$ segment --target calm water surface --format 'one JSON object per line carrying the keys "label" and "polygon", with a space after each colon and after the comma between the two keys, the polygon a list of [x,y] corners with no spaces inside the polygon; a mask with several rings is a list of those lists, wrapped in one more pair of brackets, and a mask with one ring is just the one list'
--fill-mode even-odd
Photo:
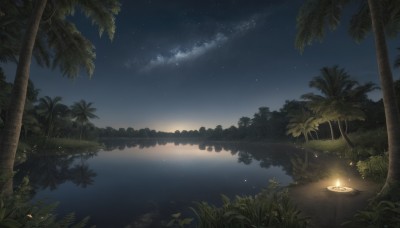
{"label": "calm water surface", "polygon": [[293,157],[298,156],[300,151],[287,146],[273,145],[260,146],[245,144],[221,143],[217,144],[205,143],[185,143],[161,141],[122,141],[116,142],[110,141],[106,143],[106,149],[96,152],[65,156],[50,156],[32,157],[25,163],[19,166],[19,176],[28,175],[35,190],[34,200],[56,201],[61,202],[56,212],[61,215],[74,211],[79,219],[90,214],[90,223],[102,227],[158,227],[164,221],[169,221],[171,213],[184,212],[189,216],[195,217],[187,208],[193,205],[193,201],[206,201],[219,204],[221,193],[231,197],[235,195],[255,194],[268,185],[268,180],[274,178],[283,185],[287,185],[293,181],[292,174]]}

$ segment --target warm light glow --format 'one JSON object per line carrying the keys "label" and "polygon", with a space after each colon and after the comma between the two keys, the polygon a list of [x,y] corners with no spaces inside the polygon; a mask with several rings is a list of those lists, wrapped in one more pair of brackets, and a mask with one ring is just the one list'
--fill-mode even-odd
{"label": "warm light glow", "polygon": [[341,186],[341,183],[339,179],[337,179],[335,185],[336,186],[328,186],[327,189],[328,191],[338,193],[355,193],[354,189],[350,187]]}
{"label": "warm light glow", "polygon": [[336,181],[336,187],[340,187],[340,180],[338,178]]}

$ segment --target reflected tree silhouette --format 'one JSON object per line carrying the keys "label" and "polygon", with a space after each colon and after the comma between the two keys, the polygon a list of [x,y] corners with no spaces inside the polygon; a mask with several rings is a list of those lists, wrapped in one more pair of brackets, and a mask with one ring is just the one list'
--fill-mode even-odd
{"label": "reflected tree silhouette", "polygon": [[[331,159],[328,155],[321,155],[317,158],[308,154],[305,150],[289,145],[279,144],[261,144],[245,143],[223,142],[201,141],[182,139],[159,139],[155,140],[151,139],[126,139],[128,140],[120,139],[116,140],[104,140],[105,151],[111,151],[123,148],[129,148],[136,147],[140,149],[154,147],[158,145],[165,145],[169,143],[176,145],[197,145],[198,149],[203,151],[220,153],[225,152],[229,153],[233,156],[237,156],[238,162],[245,165],[251,164],[255,161],[259,162],[260,167],[267,169],[274,167],[281,167],[287,175],[292,176],[295,181],[302,182],[322,178],[328,172],[326,162]],[[93,179],[96,175],[85,162],[87,160],[96,155],[96,153],[87,153],[80,155],[75,155],[68,158],[58,158],[62,161],[55,161],[55,158],[46,158],[41,161],[33,161],[41,166],[38,171],[32,170],[32,173],[42,174],[39,173],[48,173],[45,181],[33,180],[33,182],[38,182],[39,186],[54,188],[66,181],[71,181],[81,187],[86,187],[93,184]],[[81,164],[73,166],[73,160],[79,158],[85,161],[81,161]],[[44,164],[46,159],[49,160],[49,164]]]}
{"label": "reflected tree silhouette", "polygon": [[270,159],[270,158],[265,157],[267,158],[262,158],[260,161],[260,166],[267,169],[271,167],[272,163],[272,161]]}
{"label": "reflected tree silhouette", "polygon": [[239,163],[243,163],[247,165],[251,164],[253,159],[252,158],[251,154],[247,152],[243,151],[239,151],[238,156],[238,161]]}
{"label": "reflected tree silhouette", "polygon": [[95,172],[89,168],[88,164],[87,164],[83,162],[80,164],[78,164],[73,167],[70,171],[72,177],[71,180],[73,183],[80,187],[85,188],[93,184],[94,183],[94,179],[92,179],[98,175]]}
{"label": "reflected tree silhouette", "polygon": [[206,150],[206,144],[202,143],[201,142],[198,146],[199,149],[202,150]]}
{"label": "reflected tree silhouette", "polygon": [[215,153],[216,152],[221,152],[222,150],[222,146],[218,144],[214,146]]}
{"label": "reflected tree silhouette", "polygon": [[[25,162],[16,167],[17,172],[15,178],[16,183],[20,182],[25,176],[29,177],[30,183],[33,189],[33,190],[40,189],[46,189],[55,190],[60,185],[69,181],[70,181],[80,187],[86,188],[88,186],[93,184],[96,173],[90,169],[86,161],[91,158],[97,155],[96,151],[88,153],[83,153],[79,155],[30,155]],[[75,164],[76,159],[80,159],[80,164]]]}

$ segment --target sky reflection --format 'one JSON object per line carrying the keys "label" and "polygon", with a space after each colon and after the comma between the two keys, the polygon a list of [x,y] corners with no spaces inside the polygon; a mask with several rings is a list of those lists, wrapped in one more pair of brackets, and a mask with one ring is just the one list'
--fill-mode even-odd
{"label": "sky reflection", "polygon": [[[244,162],[240,160],[241,153],[251,153],[251,148],[247,151],[235,150],[226,150],[220,145],[198,145],[166,143],[162,145],[155,145],[146,147],[136,146],[116,148],[109,151],[101,151],[94,157],[82,162],[96,175],[92,176],[93,183],[85,187],[75,185],[73,181],[62,182],[56,189],[50,189],[38,190],[34,199],[47,199],[51,201],[61,201],[58,213],[63,214],[73,211],[77,213],[78,217],[91,216],[91,222],[99,227],[122,227],[128,224],[135,224],[142,215],[150,213],[157,225],[161,220],[168,219],[170,214],[186,210],[193,205],[193,201],[206,201],[219,204],[221,193],[232,197],[236,195],[255,194],[268,185],[268,180],[274,178],[284,185],[289,184],[293,180],[280,165],[272,165],[262,168],[260,162],[254,159],[249,162]],[[265,151],[266,155],[278,151]],[[207,148],[213,148],[209,152]]]}

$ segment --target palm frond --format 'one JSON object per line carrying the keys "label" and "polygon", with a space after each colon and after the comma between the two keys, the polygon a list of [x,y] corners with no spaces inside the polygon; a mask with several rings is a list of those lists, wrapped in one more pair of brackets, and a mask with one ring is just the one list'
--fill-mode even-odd
{"label": "palm frond", "polygon": [[92,19],[92,23],[97,25],[99,28],[99,35],[101,36],[104,31],[107,31],[109,37],[112,41],[115,31],[115,15],[119,13],[120,9],[120,4],[118,0],[93,0],[91,1],[79,1],[80,7],[87,17]]}
{"label": "palm frond", "polygon": [[314,40],[320,41],[324,38],[325,30],[325,26],[332,30],[335,30],[339,24],[341,15],[344,5],[350,1],[348,0],[307,0],[301,8],[297,17],[297,27],[298,31],[296,37],[295,44],[296,48],[303,52],[306,45],[311,45]]}
{"label": "palm frond", "polygon": [[94,60],[95,58],[94,45],[82,35],[72,23],[62,20],[56,18],[47,28],[49,46],[54,52],[54,56],[52,64],[53,68],[59,67],[64,76],[73,78],[77,76],[82,68],[86,70],[86,72],[90,77],[94,71]]}
{"label": "palm frond", "polygon": [[353,16],[350,22],[349,33],[356,41],[357,42],[359,42],[365,38],[367,34],[371,31],[372,21],[371,23],[370,11],[368,6],[367,1],[362,1],[362,3],[357,13],[353,15]]}

